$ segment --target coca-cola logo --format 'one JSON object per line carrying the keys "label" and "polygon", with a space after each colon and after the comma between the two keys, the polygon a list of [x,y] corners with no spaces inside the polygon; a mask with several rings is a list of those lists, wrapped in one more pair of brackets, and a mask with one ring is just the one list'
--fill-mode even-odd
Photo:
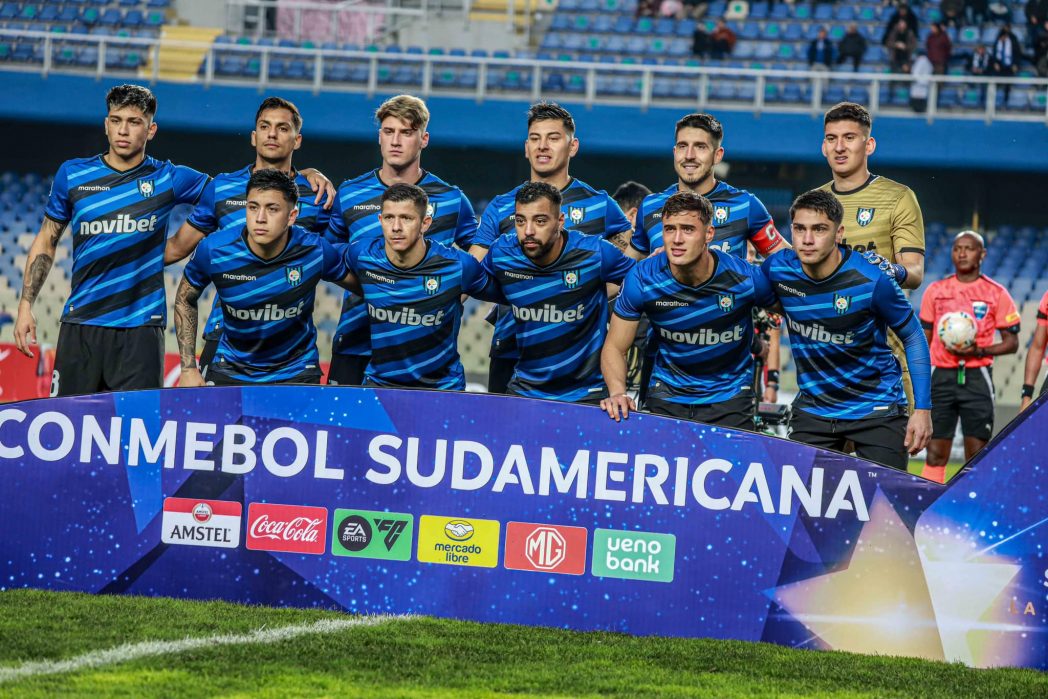
{"label": "coca-cola logo", "polygon": [[297,553],[320,554],[325,553],[328,510],[324,508],[264,503],[250,503],[249,508],[247,547],[252,550],[277,551]]}
{"label": "coca-cola logo", "polygon": [[251,537],[288,541],[313,542],[318,541],[322,518],[311,518],[302,516],[296,517],[289,521],[285,521],[273,519],[267,515],[263,515],[251,523]]}

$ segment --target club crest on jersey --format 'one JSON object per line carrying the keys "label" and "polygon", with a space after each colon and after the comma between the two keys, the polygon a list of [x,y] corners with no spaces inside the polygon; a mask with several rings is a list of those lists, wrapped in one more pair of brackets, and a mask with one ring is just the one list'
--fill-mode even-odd
{"label": "club crest on jersey", "polygon": [[989,304],[984,301],[972,301],[972,307],[974,315],[977,320],[981,320],[985,318],[989,309]]}
{"label": "club crest on jersey", "polygon": [[735,294],[726,293],[718,296],[718,305],[721,311],[726,313],[729,312],[733,309],[735,300]]}
{"label": "club crest on jersey", "polygon": [[834,308],[838,315],[844,315],[850,308],[851,300],[851,296],[843,296],[838,294],[834,294]]}
{"label": "club crest on jersey", "polygon": [[861,207],[857,209],[856,220],[859,226],[864,227],[869,225],[873,220],[875,212],[875,208],[869,208]]}
{"label": "club crest on jersey", "polygon": [[435,214],[436,209],[436,205],[432,202],[427,205],[426,214],[427,217],[433,218]]}
{"label": "club crest on jersey", "polygon": [[714,223],[719,225],[727,222],[729,215],[729,207],[726,205],[718,205],[714,207]]}
{"label": "club crest on jersey", "polygon": [[154,179],[140,179],[137,181],[138,191],[143,198],[151,198],[154,194]]}
{"label": "club crest on jersey", "polygon": [[579,224],[583,221],[585,214],[585,210],[581,207],[569,207],[568,217],[572,224]]}
{"label": "club crest on jersey", "polygon": [[432,295],[436,294],[439,290],[441,285],[441,276],[426,276],[423,280],[423,284],[427,294]]}
{"label": "club crest on jersey", "polygon": [[567,270],[563,272],[563,278],[565,286],[570,289],[578,287],[580,280],[580,274],[579,270],[576,269],[572,270]]}
{"label": "club crest on jersey", "polygon": [[285,267],[285,276],[288,284],[293,287],[300,285],[302,281],[302,268],[301,264],[296,266],[291,266]]}

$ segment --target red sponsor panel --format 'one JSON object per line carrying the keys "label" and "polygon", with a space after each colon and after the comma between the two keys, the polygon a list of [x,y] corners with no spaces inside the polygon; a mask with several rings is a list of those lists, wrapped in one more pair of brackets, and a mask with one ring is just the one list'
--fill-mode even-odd
{"label": "red sponsor panel", "polygon": [[251,550],[276,551],[321,555],[325,553],[328,512],[326,508],[260,503],[250,503],[247,536],[247,548]]}
{"label": "red sponsor panel", "polygon": [[0,343],[0,402],[11,402],[49,396],[54,356],[53,350],[35,345],[32,346],[33,358],[26,357],[12,343]]}
{"label": "red sponsor panel", "polygon": [[562,574],[581,575],[585,572],[588,533],[584,527],[564,526],[533,523],[509,522],[507,526],[505,562],[505,567],[510,569]]}

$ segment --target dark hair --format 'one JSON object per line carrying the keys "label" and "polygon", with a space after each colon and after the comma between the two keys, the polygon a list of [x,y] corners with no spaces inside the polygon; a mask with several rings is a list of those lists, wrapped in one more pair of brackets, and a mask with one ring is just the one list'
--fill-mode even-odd
{"label": "dark hair", "polygon": [[286,201],[293,207],[298,204],[298,189],[295,180],[288,174],[274,168],[266,168],[253,171],[246,188],[247,195],[253,190],[268,191],[274,190],[282,193]]}
{"label": "dark hair", "polygon": [[426,213],[429,201],[427,193],[420,187],[414,184],[398,183],[387,188],[381,197],[381,203],[392,202],[409,202],[413,203],[419,214],[420,218],[425,218]]}
{"label": "dark hair", "polygon": [[153,118],[157,110],[157,101],[155,96],[148,88],[131,84],[126,84],[112,87],[106,95],[107,111],[129,107],[139,108],[149,119]]}
{"label": "dark hair", "polygon": [[853,121],[858,123],[869,132],[872,128],[872,118],[868,110],[861,105],[851,102],[840,102],[829,109],[824,115],[824,126],[837,121]]}
{"label": "dark hair", "polygon": [[703,113],[692,113],[681,118],[675,125],[675,138],[683,128],[697,128],[705,131],[712,136],[718,147],[723,139],[723,128],[720,122],[716,118],[709,114]]}
{"label": "dark hair", "polygon": [[789,211],[791,221],[797,210],[803,209],[825,214],[833,224],[835,229],[840,227],[844,217],[843,207],[837,197],[830,192],[825,190],[816,189],[808,191],[798,196],[792,204]]}
{"label": "dark hair", "polygon": [[675,193],[665,201],[662,211],[662,221],[671,216],[686,212],[693,212],[697,213],[704,226],[708,226],[712,220],[713,210],[712,205],[707,198],[689,191]]}
{"label": "dark hair", "polygon": [[576,127],[572,115],[565,109],[555,102],[540,102],[532,105],[529,109],[527,115],[527,124],[529,128],[535,121],[554,120],[559,120],[564,127],[569,137],[574,137]]}
{"label": "dark hair", "polygon": [[619,205],[624,210],[639,207],[644,198],[651,193],[650,189],[643,185],[634,181],[627,181],[618,187],[612,197]]}
{"label": "dark hair", "polygon": [[292,122],[296,131],[300,131],[303,123],[302,117],[298,109],[292,102],[276,96],[272,96],[265,99],[260,105],[256,113],[255,120],[256,125],[264,111],[276,109],[286,109],[292,114]]}
{"label": "dark hair", "polygon": [[562,203],[562,196],[560,191],[556,187],[544,182],[529,182],[522,185],[517,191],[515,198],[515,204],[528,204],[533,203],[541,199],[546,199],[553,202],[559,210]]}

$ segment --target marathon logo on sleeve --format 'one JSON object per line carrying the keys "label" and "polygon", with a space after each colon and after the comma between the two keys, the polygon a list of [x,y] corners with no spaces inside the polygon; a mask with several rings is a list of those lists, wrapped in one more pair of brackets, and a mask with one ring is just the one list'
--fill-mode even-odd
{"label": "marathon logo on sleeve", "polygon": [[148,218],[136,219],[127,214],[123,214],[111,219],[87,221],[80,222],[79,235],[118,234],[126,234],[150,232],[155,231],[158,219],[156,215],[152,215]]}
{"label": "marathon logo on sleeve", "polygon": [[242,506],[239,502],[168,497],[164,500],[162,522],[162,542],[168,544],[226,548],[235,548],[239,546],[242,515]]}

